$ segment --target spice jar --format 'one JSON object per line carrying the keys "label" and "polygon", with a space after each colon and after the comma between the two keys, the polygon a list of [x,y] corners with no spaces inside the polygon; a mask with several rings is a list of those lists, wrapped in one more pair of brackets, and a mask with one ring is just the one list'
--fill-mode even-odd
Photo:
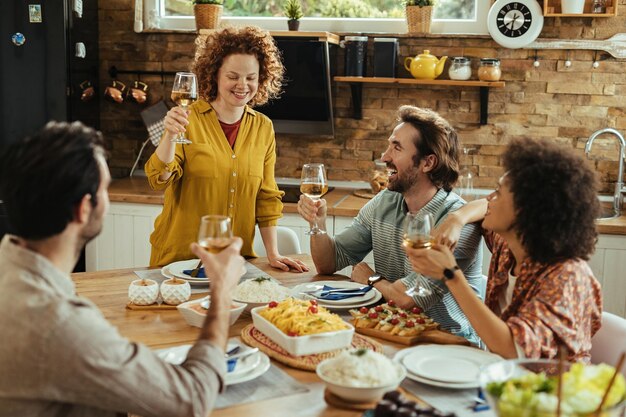
{"label": "spice jar", "polygon": [[478,78],[482,81],[499,81],[501,76],[500,61],[499,59],[491,58],[482,58],[480,61],[480,65],[478,69]]}
{"label": "spice jar", "polygon": [[465,57],[454,57],[451,65],[448,72],[449,78],[452,80],[468,80],[471,78],[471,74],[470,59]]}

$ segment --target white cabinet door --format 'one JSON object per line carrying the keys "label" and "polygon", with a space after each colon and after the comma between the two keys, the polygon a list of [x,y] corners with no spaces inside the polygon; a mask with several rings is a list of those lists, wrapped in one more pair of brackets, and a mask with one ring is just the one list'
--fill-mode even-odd
{"label": "white cabinet door", "polygon": [[[310,228],[309,223],[302,218],[299,214],[291,213],[284,213],[282,218],[279,219],[278,224],[289,228],[295,231],[298,236],[302,252],[309,254],[311,253],[310,246],[310,237],[306,233]],[[327,221],[328,233],[333,234],[333,219],[331,216]]]}
{"label": "white cabinet door", "polygon": [[[334,234],[338,234],[345,229],[351,225],[354,218],[353,217],[335,216],[334,219]],[[374,270],[374,263],[373,252],[371,252],[364,258],[364,262],[366,262]],[[347,275],[350,276],[353,268],[349,266],[336,273]]]}
{"label": "white cabinet door", "polygon": [[154,220],[161,212],[163,206],[159,205],[128,203],[111,203],[110,209],[105,217],[101,234],[86,245],[86,268],[87,272],[121,268],[142,267],[149,266],[150,248],[149,237],[154,228]]}
{"label": "white cabinet door", "polygon": [[614,235],[600,235],[596,246],[596,250],[589,263],[596,277],[602,286],[604,310],[622,317],[626,317],[626,279],[624,279],[624,271],[626,271],[626,236]]}

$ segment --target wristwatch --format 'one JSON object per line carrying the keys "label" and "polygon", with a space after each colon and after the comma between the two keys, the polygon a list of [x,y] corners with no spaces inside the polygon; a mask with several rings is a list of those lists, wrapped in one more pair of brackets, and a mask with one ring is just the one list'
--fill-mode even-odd
{"label": "wristwatch", "polygon": [[368,278],[368,284],[372,286],[376,283],[384,279],[384,277],[380,274],[376,273]]}
{"label": "wristwatch", "polygon": [[454,267],[449,268],[445,268],[443,271],[444,279],[449,280],[453,279],[457,270],[460,270],[460,267],[457,265],[452,266]]}

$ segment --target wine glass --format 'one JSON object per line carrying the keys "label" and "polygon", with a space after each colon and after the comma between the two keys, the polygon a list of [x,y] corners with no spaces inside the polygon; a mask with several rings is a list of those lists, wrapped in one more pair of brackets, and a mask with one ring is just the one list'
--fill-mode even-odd
{"label": "wine glass", "polygon": [[230,218],[226,216],[214,215],[206,215],[201,218],[201,221],[198,234],[198,244],[210,253],[217,254],[227,247],[232,243],[233,237],[231,222]]}
{"label": "wine glass", "polygon": [[[431,213],[408,213],[405,218],[404,223],[404,233],[402,246],[415,249],[430,249],[434,242],[431,231],[434,227],[434,220]],[[406,291],[406,294],[412,297],[416,295],[422,297],[428,296],[432,294],[432,290],[422,285],[420,276],[418,274],[416,285]]]}
{"label": "wine glass", "polygon": [[[458,183],[458,193],[463,196],[467,199],[474,199],[474,175],[466,163],[462,168],[459,174]],[[463,153],[465,156],[464,160],[467,164],[470,152],[475,148],[463,148]]]}
{"label": "wine glass", "polygon": [[[197,79],[195,74],[187,72],[177,72],[175,78],[172,90],[171,97],[172,101],[186,111],[188,107],[196,101],[198,96]],[[184,137],[184,133],[181,132],[170,141],[174,143],[187,144],[193,143],[190,140]]]}
{"label": "wine glass", "polygon": [[[303,165],[301,179],[301,184],[300,191],[308,197],[315,201],[319,200],[328,190],[328,187],[324,165],[319,163],[314,163],[312,164],[307,164]],[[313,225],[309,231],[305,232],[307,235],[326,234],[326,232],[318,227],[317,223],[317,219],[315,219]]]}

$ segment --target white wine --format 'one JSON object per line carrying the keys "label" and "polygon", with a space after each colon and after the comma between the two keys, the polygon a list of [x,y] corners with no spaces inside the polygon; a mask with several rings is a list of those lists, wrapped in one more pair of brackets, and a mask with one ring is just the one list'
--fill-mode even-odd
{"label": "white wine", "polygon": [[328,192],[328,186],[326,183],[314,182],[303,182],[300,187],[300,191],[307,196],[314,199],[319,198]]}
{"label": "white wine", "polygon": [[198,99],[195,93],[184,91],[172,91],[171,96],[172,101],[174,101],[178,106],[185,107],[189,106],[194,103]]}
{"label": "white wine", "polygon": [[233,242],[231,238],[220,237],[222,238],[207,238],[199,241],[198,244],[210,253],[215,254],[219,253],[227,247]]}
{"label": "white wine", "polygon": [[433,243],[433,239],[429,236],[419,236],[409,237],[405,235],[403,239],[402,245],[405,247],[415,249],[428,249],[432,247]]}

